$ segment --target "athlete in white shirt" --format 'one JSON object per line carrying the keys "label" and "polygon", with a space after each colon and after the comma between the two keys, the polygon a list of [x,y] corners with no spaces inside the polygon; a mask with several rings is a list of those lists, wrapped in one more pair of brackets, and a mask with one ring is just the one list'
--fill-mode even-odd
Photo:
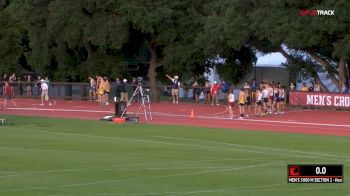
{"label": "athlete in white shirt", "polygon": [[[41,104],[39,105],[44,106],[44,100],[47,101],[49,101],[48,90],[48,86],[42,78],[41,81]],[[49,104],[50,106],[50,103]]]}

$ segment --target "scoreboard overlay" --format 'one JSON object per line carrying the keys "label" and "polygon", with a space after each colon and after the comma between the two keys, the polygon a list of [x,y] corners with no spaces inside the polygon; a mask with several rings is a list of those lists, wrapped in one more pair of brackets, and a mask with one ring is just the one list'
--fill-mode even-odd
{"label": "scoreboard overlay", "polygon": [[343,183],[343,165],[317,164],[292,164],[288,165],[288,183]]}

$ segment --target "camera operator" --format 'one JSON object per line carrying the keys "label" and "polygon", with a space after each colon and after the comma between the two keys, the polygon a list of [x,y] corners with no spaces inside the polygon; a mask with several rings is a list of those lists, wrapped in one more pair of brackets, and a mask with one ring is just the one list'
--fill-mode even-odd
{"label": "camera operator", "polygon": [[128,103],[128,94],[126,90],[127,79],[123,79],[123,81],[120,86],[120,92],[121,96],[120,101],[126,101],[124,102]]}
{"label": "camera operator", "polygon": [[[138,85],[139,85],[139,82],[141,86],[140,79],[140,78],[139,76],[136,80],[135,76],[132,81],[132,87],[134,94],[136,90]],[[138,102],[139,100],[139,96],[140,96],[138,91],[136,98],[135,97],[135,102]]]}

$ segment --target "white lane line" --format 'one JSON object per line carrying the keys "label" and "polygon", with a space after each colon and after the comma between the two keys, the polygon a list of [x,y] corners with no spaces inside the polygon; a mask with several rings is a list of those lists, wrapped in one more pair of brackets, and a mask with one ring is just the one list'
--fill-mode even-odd
{"label": "white lane line", "polygon": [[311,155],[320,156],[324,156],[340,158],[350,159],[350,157],[346,156],[339,155],[333,154],[327,154],[316,152],[309,152],[305,151],[291,150],[276,148],[265,147],[246,145],[238,144],[222,142],[219,142],[207,140],[194,139],[182,138],[175,137],[159,136],[152,136],[155,138],[159,138],[177,140],[190,141],[194,142],[198,142],[225,145],[235,146],[247,148],[252,148],[256,149],[269,150],[285,152],[299,153]]}
{"label": "white lane line", "polygon": [[[288,124],[307,125],[323,126],[336,127],[343,127],[350,128],[350,125],[338,124],[317,123],[300,122],[296,121],[286,121],[268,120],[250,119],[232,119],[220,117],[201,116],[195,116],[192,118],[206,119],[225,120],[230,120],[246,122],[252,121],[253,122],[272,123]],[[156,115],[160,116],[177,117],[189,117],[188,115],[172,114],[168,114],[157,112],[159,113],[153,114]]]}
{"label": "white lane line", "polygon": [[65,109],[49,108],[7,108],[7,110],[20,110],[24,111],[22,110],[31,111],[52,111],[69,112],[80,112],[97,113],[108,113],[112,112],[109,110],[105,111],[97,110],[87,110],[71,109]]}
{"label": "white lane line", "polygon": [[48,186],[33,187],[17,189],[4,189],[0,190],[0,192],[14,192],[30,190],[38,190],[54,188],[66,188],[84,186],[88,186],[101,184],[112,183],[126,182],[142,180],[150,180],[175,177],[181,176],[202,175],[221,172],[235,171],[238,170],[249,169],[253,168],[270,166],[275,165],[280,165],[285,162],[281,161],[276,161],[272,162],[258,164],[239,167],[234,167],[222,169],[214,170],[208,170],[192,172],[181,173],[165,175],[156,176],[144,177],[137,178],[115,179],[105,180],[89,182],[72,184],[67,184]]}
{"label": "white lane line", "polygon": [[[251,119],[232,119],[225,117],[202,116],[201,116],[195,116],[190,118],[194,118],[204,119],[225,120],[248,122],[251,122],[272,123],[287,124],[308,125],[320,126],[335,127],[341,127],[350,128],[350,124],[340,124],[320,123],[307,122],[291,121],[285,121],[271,120]],[[40,108],[6,108],[9,110],[17,110],[38,111],[51,111],[72,112],[78,112],[99,113],[111,113],[111,111],[110,110],[106,111],[94,110],[88,110],[68,109],[58,109],[50,108],[52,109]],[[168,114],[161,112],[152,112],[153,115],[157,116],[178,117],[182,117],[189,118],[189,115],[179,114]],[[144,113],[139,113],[142,114]]]}

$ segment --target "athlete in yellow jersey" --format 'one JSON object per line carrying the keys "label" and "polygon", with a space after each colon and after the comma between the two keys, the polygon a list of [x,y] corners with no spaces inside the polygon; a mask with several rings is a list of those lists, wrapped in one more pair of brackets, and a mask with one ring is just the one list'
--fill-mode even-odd
{"label": "athlete in yellow jersey", "polygon": [[238,101],[239,105],[240,117],[238,118],[242,119],[245,115],[244,116],[245,112],[244,110],[246,99],[246,92],[245,94],[243,87],[240,91],[239,95],[239,99]]}
{"label": "athlete in yellow jersey", "polygon": [[98,100],[101,107],[103,105],[103,101],[102,98],[103,100],[104,88],[104,83],[102,77],[99,77],[98,82],[98,87],[97,91],[98,95]]}
{"label": "athlete in yellow jersey", "polygon": [[110,84],[107,77],[105,77],[103,78],[104,82],[104,91],[103,102],[105,105],[109,105],[109,100],[110,88]]}

